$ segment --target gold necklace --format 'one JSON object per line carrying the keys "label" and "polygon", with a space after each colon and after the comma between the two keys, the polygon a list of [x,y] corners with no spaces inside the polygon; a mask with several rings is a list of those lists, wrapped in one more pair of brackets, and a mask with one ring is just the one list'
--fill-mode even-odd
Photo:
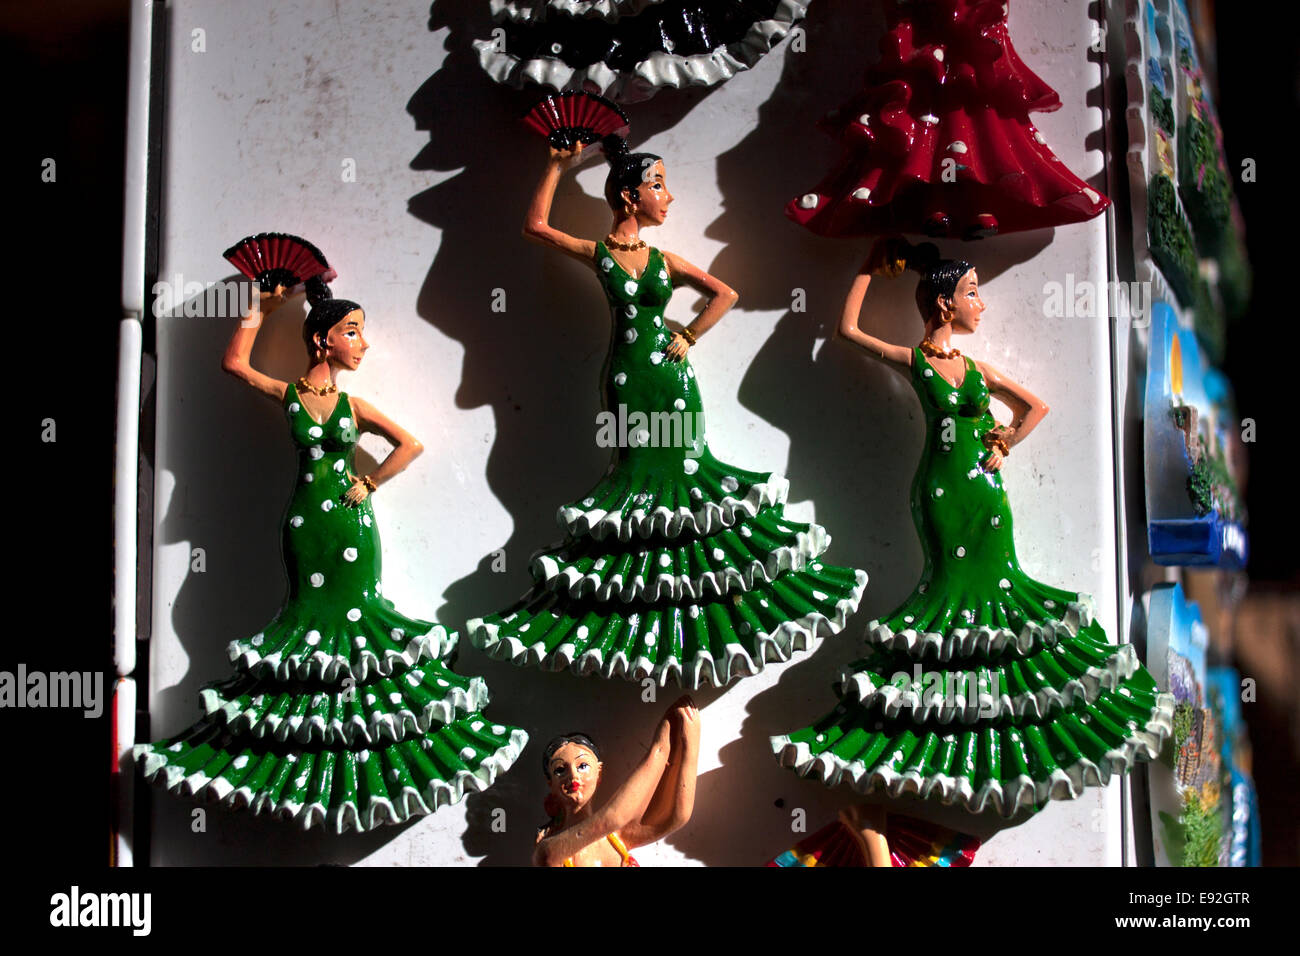
{"label": "gold necklace", "polygon": [[337,385],[332,382],[325,386],[318,387],[311,384],[305,377],[301,377],[296,383],[299,388],[308,390],[319,397],[322,397],[337,391]]}
{"label": "gold necklace", "polygon": [[962,353],[956,348],[945,350],[936,346],[930,338],[926,336],[919,346],[920,350],[928,357],[935,357],[943,359],[950,359],[960,357]]}
{"label": "gold necklace", "polygon": [[628,242],[621,242],[611,234],[606,237],[605,242],[608,248],[614,249],[620,251],[636,251],[646,247],[645,241],[639,238]]}

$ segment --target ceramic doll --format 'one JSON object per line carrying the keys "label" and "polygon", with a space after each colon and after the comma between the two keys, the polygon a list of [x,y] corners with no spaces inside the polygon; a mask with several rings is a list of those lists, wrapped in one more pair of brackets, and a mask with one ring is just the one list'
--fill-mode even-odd
{"label": "ceramic doll", "polygon": [[[676,254],[649,246],[640,233],[665,222],[674,199],[661,156],[629,153],[623,139],[613,134],[603,141],[610,168],[604,192],[614,215],[610,233],[601,240],[579,239],[550,225],[550,208],[558,180],[583,154],[582,142],[564,151],[553,148],[527,214],[525,234],[556,252],[571,256],[593,270],[609,302],[612,340],[602,382],[607,424],[595,436],[613,432],[612,418],[627,422],[626,439],[609,440],[614,457],[605,477],[584,495],[558,509],[566,540],[532,559],[535,587],[510,610],[468,622],[471,641],[494,657],[553,670],[697,686],[721,686],[815,646],[823,636],[837,633],[858,604],[867,579],[864,572],[822,564],[819,557],[831,541],[822,527],[790,521],[782,512],[789,485],[783,477],[736,468],[713,457],[705,439],[701,391],[687,354],[738,300],[731,287]],[[683,283],[707,297],[708,305],[685,328],[670,328],[663,315],[675,287]]]}
{"label": "ceramic doll", "polygon": [[[403,822],[486,788],[511,765],[528,740],[524,731],[487,720],[480,711],[489,701],[484,681],[455,674],[446,664],[458,637],[437,624],[404,616],[382,595],[380,540],[370,498],[421,453],[423,447],[411,434],[366,400],[338,390],[338,374],[357,370],[368,350],[365,313],[357,303],[333,297],[320,274],[305,283],[311,307],[302,330],[308,357],[306,374],[292,383],[255,369],[250,356],[262,321],[286,302],[285,292],[302,274],[261,270],[262,293],[231,338],[222,363],[226,371],[281,407],[298,457],[297,477],[282,528],[282,552],[290,594],[278,615],[258,633],[232,642],[228,650],[238,675],[202,689],[203,719],[174,737],[135,748],[146,778],[179,792],[337,832]],[[394,448],[370,474],[357,473],[354,458],[359,436],[368,431],[384,436]],[[246,239],[246,243],[302,243],[294,237]]]}
{"label": "ceramic doll", "polygon": [[[882,788],[892,796],[911,792],[979,812],[990,807],[1007,816],[1054,799],[1078,798],[1085,786],[1101,786],[1140,759],[1154,759],[1171,729],[1173,699],[1160,693],[1129,645],[1112,645],[1093,616],[1089,596],[1042,584],[1020,571],[1014,546],[1011,509],[999,473],[1009,454],[1040,423],[1049,409],[1026,388],[987,363],[962,355],[953,339],[976,332],[984,309],[976,271],[968,262],[939,259],[934,245],[878,240],[847,296],[839,334],[908,378],[924,409],[926,444],[910,495],[913,516],[927,558],[916,589],[892,614],[868,624],[869,657],[849,666],[840,679],[841,704],[816,724],[772,740],[782,763],[830,785],[846,782],[862,793]],[[905,266],[922,273],[915,298],[926,328],[919,348],[892,344],[860,330],[858,317],[873,274],[898,275]],[[999,424],[989,409],[994,397],[1013,411],[1010,425]]]}
{"label": "ceramic doll", "polygon": [[580,89],[601,93],[623,103],[647,99],[664,87],[714,86],[753,66],[782,40],[805,14],[809,0],[730,0],[724,4],[706,0],[493,0],[494,36],[474,42],[482,67],[496,81],[520,88],[530,82],[555,89]]}
{"label": "ceramic doll", "polygon": [[692,815],[696,783],[700,726],[699,712],[689,697],[682,697],[671,705],[657,725],[652,747],[623,785],[601,809],[595,810],[594,797],[601,781],[602,765],[596,744],[584,734],[569,734],[552,739],[542,757],[543,771],[550,789],[544,805],[551,820],[539,829],[533,862],[539,866],[639,866],[629,851],[656,842],[686,824]]}

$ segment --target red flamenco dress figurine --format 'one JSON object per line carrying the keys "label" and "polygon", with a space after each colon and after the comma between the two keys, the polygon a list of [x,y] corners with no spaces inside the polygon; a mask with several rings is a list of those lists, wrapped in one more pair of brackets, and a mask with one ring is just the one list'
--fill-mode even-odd
{"label": "red flamenco dress figurine", "polygon": [[833,237],[901,233],[968,239],[1084,221],[1104,211],[1110,200],[1075,176],[1048,147],[1028,114],[1059,109],[1060,97],[1017,56],[1007,30],[1007,3],[997,0],[891,0],[887,14],[888,30],[881,42],[881,61],[867,73],[862,91],[821,123],[843,146],[842,162],[813,190],[789,202],[786,215],[817,233]]}

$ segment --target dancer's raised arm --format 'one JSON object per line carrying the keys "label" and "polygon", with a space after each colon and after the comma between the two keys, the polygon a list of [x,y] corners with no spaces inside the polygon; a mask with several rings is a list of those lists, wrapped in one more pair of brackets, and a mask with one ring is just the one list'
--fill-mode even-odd
{"label": "dancer's raised arm", "polygon": [[269,398],[282,403],[288,383],[265,374],[252,367],[250,359],[252,350],[263,319],[286,301],[283,286],[277,285],[273,293],[260,293],[258,282],[253,282],[253,300],[249,310],[241,319],[223,355],[222,368]]}
{"label": "dancer's raised arm", "polygon": [[684,696],[674,703],[667,715],[672,731],[672,743],[667,765],[651,800],[640,819],[621,829],[620,836],[629,848],[652,844],[685,825],[693,813],[698,763],[700,726],[699,712],[690,697]]}
{"label": "dancer's raised arm", "polygon": [[910,368],[912,363],[912,352],[910,348],[891,343],[862,331],[859,322],[864,300],[873,275],[885,275],[892,278],[901,273],[901,267],[893,260],[891,240],[880,239],[874,243],[851,287],[845,301],[838,329],[841,336],[862,348],[874,358],[902,370]]}
{"label": "dancer's raised arm", "polygon": [[549,246],[591,265],[595,252],[595,242],[591,240],[582,240],[551,226],[549,222],[551,207],[557,185],[564,172],[579,162],[584,146],[580,143],[570,150],[560,150],[550,147],[546,168],[529,204],[523,231],[525,237]]}

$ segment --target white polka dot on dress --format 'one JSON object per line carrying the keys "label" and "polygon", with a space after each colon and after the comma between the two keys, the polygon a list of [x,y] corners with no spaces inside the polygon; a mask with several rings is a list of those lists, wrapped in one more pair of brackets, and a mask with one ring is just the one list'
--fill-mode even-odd
{"label": "white polka dot on dress", "polygon": [[690,458],[683,459],[683,470],[686,475],[694,475],[698,470],[699,465],[697,460]]}
{"label": "white polka dot on dress", "polygon": [[308,451],[309,455],[312,460],[318,460],[322,458],[324,453],[320,446],[312,446]]}
{"label": "white polka dot on dress", "polygon": [[360,620],[361,616],[361,611],[357,608],[352,608],[348,610],[346,615],[348,619],[353,622]]}
{"label": "white polka dot on dress", "polygon": [[356,562],[358,555],[358,550],[354,547],[348,547],[343,550],[342,554],[345,561],[352,562]]}
{"label": "white polka dot on dress", "polygon": [[309,437],[314,438],[320,438],[323,434],[323,429],[319,426],[311,426],[308,430]]}
{"label": "white polka dot on dress", "polygon": [[674,408],[680,411],[685,409],[685,402],[682,398],[678,398],[674,400]]}
{"label": "white polka dot on dress", "polygon": [[735,477],[731,476],[726,476],[721,480],[720,484],[723,491],[729,493],[736,491],[738,489],[739,483]]}
{"label": "white polka dot on dress", "polygon": [[664,356],[662,352],[656,351],[651,353],[650,360],[653,365],[659,365],[663,360]]}
{"label": "white polka dot on dress", "polygon": [[339,420],[339,425],[342,430],[346,430],[350,429],[352,425],[352,420],[348,417],[344,417]]}
{"label": "white polka dot on dress", "polygon": [[322,573],[317,572],[310,575],[310,582],[313,587],[320,588],[324,583],[324,577]]}
{"label": "white polka dot on dress", "polygon": [[671,565],[672,561],[671,555],[667,553],[661,553],[658,558],[658,562],[661,567],[668,567]]}
{"label": "white polka dot on dress", "polygon": [[291,526],[296,528],[302,526],[304,519],[300,516],[296,515],[291,517],[290,522]]}
{"label": "white polka dot on dress", "polygon": [[627,280],[624,287],[627,294],[632,295],[637,292],[637,283],[632,280]]}
{"label": "white polka dot on dress", "polygon": [[629,328],[624,332],[625,341],[630,344],[635,342],[638,334],[636,328]]}
{"label": "white polka dot on dress", "polygon": [[362,514],[362,522],[366,527],[370,527],[372,524],[372,520],[369,514]]}
{"label": "white polka dot on dress", "polygon": [[627,380],[627,376],[625,372],[620,372],[614,375],[614,381],[616,385],[621,386],[625,384]]}
{"label": "white polka dot on dress", "polygon": [[314,480],[314,476],[311,472],[303,474],[303,481],[306,483],[310,483]]}
{"label": "white polka dot on dress", "polygon": [[610,271],[614,265],[614,261],[608,256],[602,259],[600,264],[602,269],[605,271]]}
{"label": "white polka dot on dress", "polygon": [[321,509],[327,512],[333,509],[334,504],[331,499],[326,499],[321,502]]}
{"label": "white polka dot on dress", "polygon": [[339,459],[334,463],[333,470],[337,473],[342,473],[345,468],[345,462],[343,459]]}
{"label": "white polka dot on dress", "polygon": [[306,644],[310,646],[314,646],[318,645],[321,639],[321,636],[318,631],[312,631],[307,634],[304,639]]}

